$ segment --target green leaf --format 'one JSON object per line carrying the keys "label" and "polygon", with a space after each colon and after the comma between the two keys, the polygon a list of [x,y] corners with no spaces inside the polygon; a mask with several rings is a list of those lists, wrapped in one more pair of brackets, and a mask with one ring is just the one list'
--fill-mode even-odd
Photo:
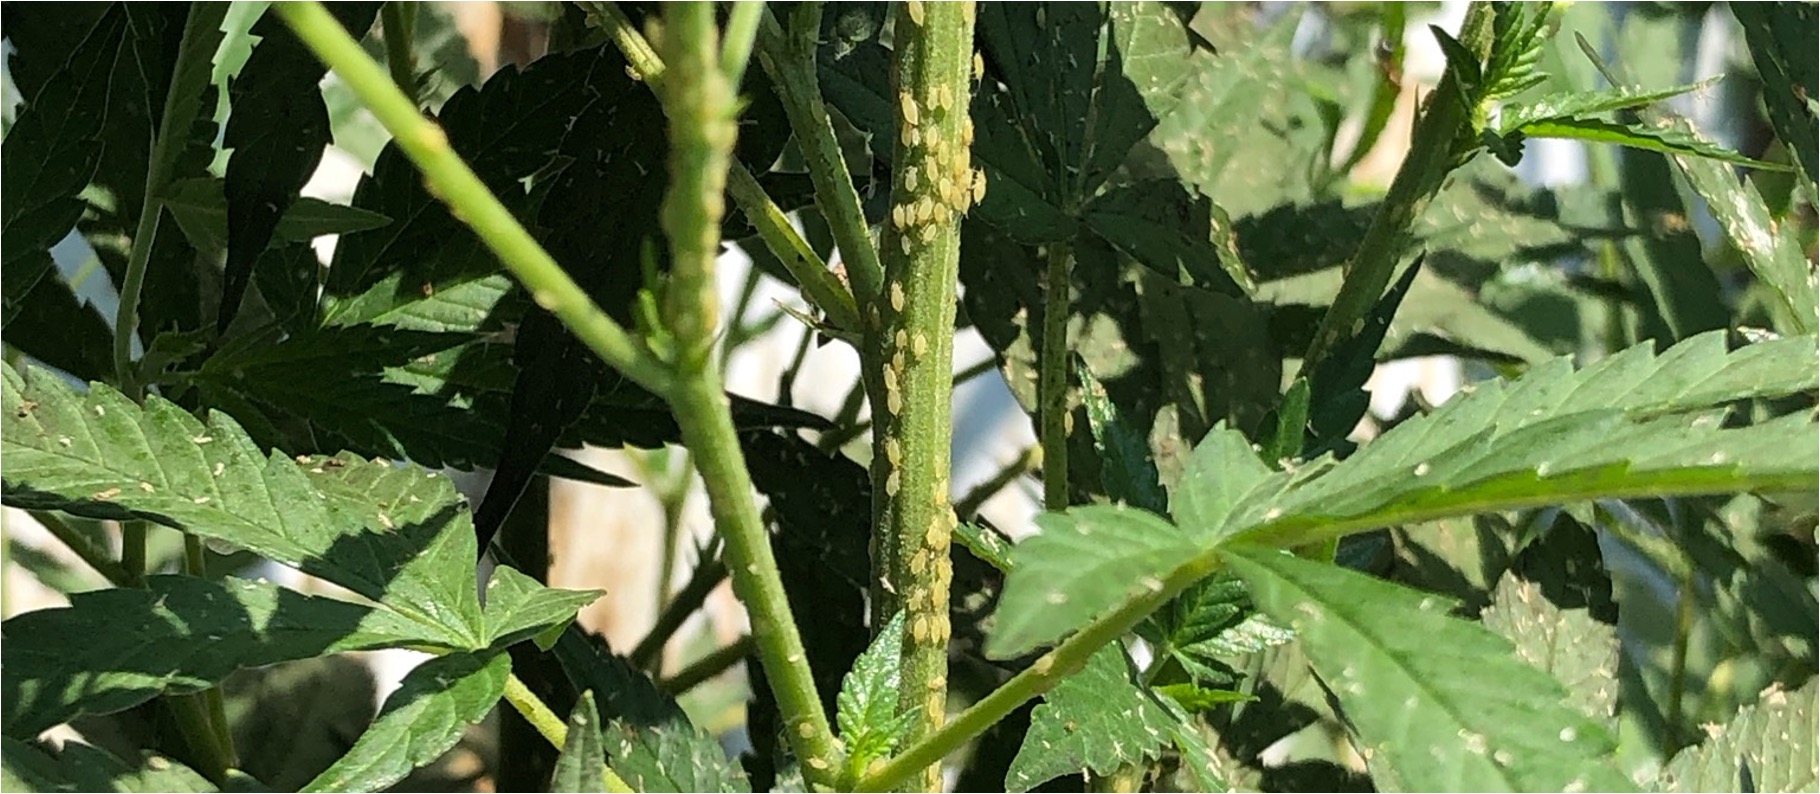
{"label": "green leaf", "polygon": [[988,658],[1010,658],[1059,639],[1135,594],[1162,589],[1161,578],[1199,550],[1196,537],[1153,514],[1123,506],[1089,506],[1036,516],[1041,532],[1013,547],[1013,563],[995,616],[996,627],[984,647]]}
{"label": "green leaf", "polygon": [[1590,116],[1611,111],[1640,108],[1684,94],[1705,89],[1717,83],[1718,77],[1665,89],[1650,90],[1637,85],[1600,91],[1581,91],[1552,94],[1521,105],[1500,109],[1499,134],[1523,131],[1527,125],[1537,122]]}
{"label": "green leaf", "polygon": [[[1816,314],[1820,296],[1816,289],[1815,270],[1803,251],[1802,234],[1793,223],[1776,223],[1752,179],[1739,180],[1727,166],[1705,158],[1674,155],[1671,160],[1693,188],[1705,201],[1722,231],[1750,269],[1779,299],[1788,319],[1785,329],[1793,333],[1812,333],[1820,327]],[[1685,121],[1673,119],[1678,129],[1687,129]]]}
{"label": "green leaf", "polygon": [[[328,112],[318,85],[328,69],[276,14],[267,14],[254,25],[252,34],[262,39],[230,85],[231,114],[224,132],[223,147],[234,151],[227,165],[224,187],[226,203],[227,252],[217,330],[225,330],[237,313],[252,278],[253,265],[270,242],[280,218],[287,214],[319,163],[331,136]],[[358,36],[371,26],[379,6],[377,2],[338,3],[330,10],[340,24]]]}
{"label": "green leaf", "polygon": [[502,648],[565,625],[574,619],[578,611],[603,595],[601,590],[567,590],[548,588],[513,568],[498,566],[486,586],[486,601],[483,614],[488,642],[491,647]]}
{"label": "green leaf", "polygon": [[1246,546],[1227,546],[1221,556],[1249,586],[1260,610],[1294,629],[1309,660],[1339,702],[1374,773],[1393,776],[1406,790],[1625,791],[1634,789],[1610,757],[1615,744],[1600,725],[1562,703],[1567,693],[1547,674],[1514,658],[1509,644],[1481,626],[1448,616],[1445,601],[1336,566],[1301,560],[1282,552]]}
{"label": "green leaf", "polygon": [[840,737],[847,750],[850,769],[863,771],[872,760],[889,757],[918,716],[915,712],[899,712],[901,651],[904,628],[904,613],[900,611],[883,626],[870,647],[854,661],[852,669],[843,681],[838,697],[837,722]]}
{"label": "green leaf", "polygon": [[1690,155],[1763,170],[1783,172],[1795,170],[1787,166],[1753,159],[1715,144],[1686,129],[1609,121],[1591,117],[1575,116],[1544,119],[1527,123],[1520,133],[1535,138],[1556,138],[1616,144],[1638,149],[1676,155]]}
{"label": "green leaf", "polygon": [[[0,740],[0,787],[8,791],[71,792],[214,792],[219,790],[206,779],[186,766],[163,755],[145,753],[138,766],[130,765],[105,750],[75,741],[66,742],[55,754],[37,744],[6,737]],[[237,787],[229,790],[262,790],[257,788]]]}
{"label": "green leaf", "polygon": [[971,522],[962,522],[954,529],[956,541],[981,560],[1002,573],[1009,573],[1013,568],[1012,548],[1014,544],[999,531]]}
{"label": "green leaf", "polygon": [[1513,643],[1519,659],[1553,676],[1566,687],[1568,705],[1603,724],[1610,724],[1617,705],[1619,649],[1616,627],[1596,620],[1587,608],[1564,609],[1551,602],[1539,585],[1507,573],[1495,591],[1493,604],[1482,613],[1483,625]]}
{"label": "green leaf", "polygon": [[[200,251],[214,253],[226,252],[228,208],[223,180],[205,176],[175,181],[167,187],[163,197],[165,206],[191,244]],[[380,228],[391,222],[387,217],[371,211],[332,203],[309,197],[300,197],[277,220],[271,239],[276,243],[304,243],[322,235],[344,234]]]}
{"label": "green leaf", "polygon": [[144,589],[108,589],[72,595],[70,607],[31,611],[0,623],[0,636],[6,638],[0,656],[7,671],[3,685],[4,732],[26,738],[82,714],[106,714],[129,708],[166,692],[181,694],[212,687],[237,670],[350,650],[362,650],[447,642],[443,632],[388,610],[299,593],[267,583],[230,579],[207,581],[181,576],[152,576]]}
{"label": "green leaf", "polygon": [[1227,685],[1237,681],[1238,673],[1223,660],[1283,644],[1294,638],[1294,634],[1257,614],[1242,584],[1229,576],[1216,576],[1191,586],[1137,628],[1138,634],[1151,643],[1154,653],[1174,659],[1196,682],[1214,685]]}
{"label": "green leaf", "polygon": [[1170,684],[1153,688],[1157,692],[1171,699],[1186,712],[1195,713],[1212,710],[1222,705],[1255,700],[1255,697],[1237,691],[1204,688],[1195,684]]}
{"label": "green leaf", "polygon": [[1248,439],[1241,433],[1220,423],[1195,447],[1184,472],[1171,495],[1170,512],[1176,524],[1198,538],[1218,536],[1227,518],[1242,497],[1271,475],[1271,469],[1261,462]]}
{"label": "green leaf", "polygon": [[496,651],[477,653],[453,653],[427,661],[406,675],[398,690],[388,697],[373,723],[346,754],[302,789],[307,792],[377,792],[400,780],[416,768],[428,764],[457,743],[468,727],[484,718],[503,695],[511,668],[510,656]]}
{"label": "green leaf", "polygon": [[30,509],[57,509],[88,517],[110,519],[141,518],[239,546],[341,585],[420,622],[447,647],[473,648],[486,646],[473,576],[474,544],[470,519],[458,492],[437,473],[344,456],[291,459],[281,454],[263,455],[231,417],[214,412],[206,425],[168,401],[151,396],[142,409],[111,388],[95,383],[85,395],[43,370],[23,377],[7,366],[0,409],[9,417],[0,434],[8,464],[4,473],[5,503]]}
{"label": "green leaf", "polygon": [[1174,721],[1168,709],[1136,681],[1136,673],[1121,644],[1114,642],[1094,654],[1082,670],[1062,680],[1032,713],[1030,729],[1006,776],[1006,791],[1023,793],[1052,778],[1087,770],[1108,775],[1125,763],[1143,763],[1158,757],[1164,736]]}
{"label": "green leaf", "polygon": [[1158,513],[1166,511],[1168,497],[1161,485],[1145,434],[1122,415],[1103,385],[1086,366],[1076,367],[1080,379],[1084,405],[1094,439],[1101,456],[1101,481],[1107,496],[1114,501]]}
{"label": "green leaf", "polygon": [[584,692],[568,719],[567,728],[567,739],[556,762],[550,790],[554,792],[606,792],[605,775],[607,770],[604,748],[601,737],[601,723],[591,692]]}
{"label": "green leaf", "polygon": [[1811,391],[1816,380],[1812,337],[1780,339],[1728,351],[1722,332],[1693,338],[1658,355],[1643,344],[1575,372],[1565,358],[1535,368],[1517,381],[1475,383],[1433,413],[1404,422],[1330,470],[1319,464],[1274,476],[1248,494],[1224,525],[1221,536],[1288,548],[1371,528],[1467,513],[1622,495],[1671,495],[1801,487],[1816,475],[1815,460],[1802,449],[1817,429],[1812,412],[1797,413],[1745,427],[1724,429],[1713,412],[1682,415],[1734,400]]}
{"label": "green leaf", "polygon": [[616,719],[605,730],[604,743],[615,770],[635,792],[747,792],[751,789],[738,767],[729,761],[717,741],[685,722],[643,726]]}
{"label": "green leaf", "polygon": [[1811,791],[1819,784],[1820,754],[1816,751],[1817,734],[1814,680],[1791,693],[1775,686],[1764,693],[1758,703],[1741,708],[1736,716],[1722,728],[1708,726],[1709,737],[1704,743],[1684,749],[1673,757],[1655,782],[1654,790],[1666,792],[1733,791],[1778,792]]}
{"label": "green leaf", "polygon": [[1820,20],[1813,5],[1798,3],[1749,4],[1732,4],[1732,12],[1741,25],[1753,60],[1763,81],[1763,96],[1769,119],[1779,138],[1789,147],[1811,183],[1820,179],[1820,131],[1812,104],[1820,95],[1820,71],[1812,55],[1820,46]]}

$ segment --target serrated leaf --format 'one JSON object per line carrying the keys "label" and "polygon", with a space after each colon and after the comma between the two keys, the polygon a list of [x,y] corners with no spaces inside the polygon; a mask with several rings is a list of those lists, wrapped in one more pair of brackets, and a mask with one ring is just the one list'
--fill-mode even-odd
{"label": "serrated leaf", "polygon": [[1608,143],[1674,155],[1690,155],[1763,170],[1783,172],[1795,170],[1787,166],[1758,160],[1743,155],[1703,139],[1697,134],[1685,129],[1618,122],[1588,117],[1576,116],[1543,119],[1528,123],[1518,132],[1531,138],[1558,138],[1598,143]]}
{"label": "serrated leaf", "polygon": [[1551,676],[1516,659],[1508,643],[1481,626],[1448,616],[1445,601],[1336,566],[1301,560],[1280,551],[1233,545],[1221,553],[1233,571],[1247,582],[1260,610],[1296,630],[1303,651],[1341,704],[1373,771],[1393,775],[1407,790],[1626,791],[1634,789],[1610,757],[1616,744],[1600,725],[1562,704],[1567,694]]}
{"label": "serrated leaf", "polygon": [[1030,729],[1006,776],[1006,791],[1025,792],[1050,779],[1087,770],[1108,775],[1122,765],[1155,759],[1174,720],[1155,695],[1136,683],[1136,673],[1121,644],[1115,642],[1094,653],[1082,670],[1062,680],[1032,713]]}
{"label": "serrated leaf", "polygon": [[1810,182],[1820,179],[1820,128],[1816,125],[1815,100],[1820,97],[1820,69],[1811,56],[1820,46],[1820,16],[1812,5],[1800,3],[1749,4],[1732,4],[1732,12],[1741,25],[1753,60],[1764,83],[1763,96],[1769,119],[1779,138],[1791,149]]}
{"label": "serrated leaf", "polygon": [[1272,470],[1264,464],[1243,434],[1220,423],[1195,447],[1184,472],[1171,495],[1170,512],[1176,524],[1198,538],[1215,537],[1241,498],[1269,476]]}
{"label": "serrated leaf", "polygon": [[498,566],[486,586],[486,601],[483,613],[488,643],[491,647],[502,648],[562,626],[573,620],[579,610],[594,602],[605,593],[601,590],[566,590],[549,588],[511,567]]}
{"label": "serrated leaf", "polygon": [[1722,332],[1697,336],[1656,356],[1647,345],[1632,348],[1576,372],[1565,358],[1537,367],[1516,381],[1475,383],[1433,413],[1404,422],[1330,470],[1276,474],[1246,497],[1220,533],[1229,538],[1292,547],[1358,530],[1496,508],[1563,503],[1592,496],[1693,494],[1798,487],[1816,475],[1816,462],[1804,449],[1817,430],[1812,412],[1796,413],[1747,427],[1723,429],[1713,413],[1676,416],[1733,400],[1810,391],[1817,379],[1812,337],[1779,339],[1728,352]]}
{"label": "serrated leaf", "polygon": [[[66,742],[55,754],[39,745],[4,736],[0,741],[0,786],[8,791],[73,792],[216,792],[218,788],[190,768],[163,755],[146,752],[139,765],[130,765],[105,750],[75,741]],[[229,790],[256,791],[262,789],[240,786]]]}
{"label": "serrated leaf", "polygon": [[601,724],[591,692],[584,692],[567,721],[567,739],[556,762],[550,790],[554,792],[605,792],[609,790],[604,781],[606,770],[605,751],[601,737]]}
{"label": "serrated leaf", "polygon": [[1211,710],[1219,706],[1237,702],[1256,700],[1254,696],[1235,691],[1207,688],[1190,684],[1172,684],[1154,687],[1157,693],[1167,697],[1186,712],[1195,713]]}
{"label": "serrated leaf", "polygon": [[989,658],[1009,658],[1056,640],[1137,593],[1162,589],[1161,577],[1198,551],[1197,538],[1153,514],[1121,506],[1086,506],[1059,513],[1044,513],[1035,519],[1042,531],[1014,546],[1013,563],[995,616],[996,626],[984,649]]}
{"label": "serrated leaf", "polygon": [[[164,205],[191,244],[200,251],[214,253],[226,252],[228,208],[223,180],[212,177],[196,177],[175,182],[168,186],[163,197]],[[331,203],[311,197],[301,197],[291,204],[277,220],[271,238],[274,243],[303,243],[321,235],[344,234],[380,228],[391,222],[386,216],[367,210]]]}
{"label": "serrated leaf", "polygon": [[1215,685],[1227,685],[1237,680],[1239,674],[1223,660],[1283,644],[1294,638],[1293,632],[1276,625],[1256,613],[1242,584],[1229,576],[1217,576],[1192,585],[1138,628],[1138,633],[1151,643],[1154,652],[1174,659],[1195,681]]}
{"label": "serrated leaf", "polygon": [[1076,367],[1081,383],[1082,400],[1094,439],[1101,455],[1101,481],[1107,496],[1115,502],[1122,502],[1141,509],[1161,513],[1168,509],[1168,496],[1161,486],[1145,433],[1120,414],[1120,409],[1088,367]]}
{"label": "serrated leaf", "polygon": [[[164,693],[184,694],[213,686],[237,670],[332,653],[447,642],[444,632],[385,609],[299,593],[268,583],[231,579],[208,581],[182,576],[148,576],[145,589],[109,589],[72,595],[71,606],[28,612],[0,623],[0,658],[4,667],[3,729],[8,735],[30,737],[81,714],[105,714],[124,710]],[[85,638],[72,646],[70,637]]]}
{"label": "serrated leaf", "polygon": [[469,726],[483,719],[503,695],[511,668],[511,658],[502,651],[455,653],[428,660],[405,676],[398,690],[388,697],[373,723],[346,754],[302,789],[306,792],[366,792],[383,790],[454,746]]}
{"label": "serrated leaf", "polygon": [[[1739,180],[1729,167],[1705,158],[1673,155],[1670,160],[1705,201],[1722,231],[1753,273],[1779,298],[1788,318],[1787,331],[1794,333],[1812,333],[1820,327],[1816,306],[1820,301],[1814,266],[1803,253],[1802,234],[1790,223],[1776,223],[1752,179]],[[1685,120],[1673,119],[1678,129],[1687,129]]]}
{"label": "serrated leaf", "polygon": [[1812,679],[1792,693],[1775,687],[1765,692],[1757,703],[1741,708],[1736,716],[1722,728],[1710,725],[1708,740],[1677,753],[1656,779],[1653,790],[1666,792],[1733,791],[1779,792],[1812,791],[1820,781],[1820,753],[1815,749],[1820,728],[1816,723],[1815,685]]}
{"label": "serrated leaf", "polygon": [[1551,602],[1540,586],[1507,573],[1496,589],[1492,605],[1481,614],[1484,626],[1513,643],[1519,659],[1555,677],[1568,690],[1566,704],[1604,724],[1609,724],[1617,706],[1619,649],[1616,627],[1597,621],[1586,608],[1564,609]]}
{"label": "serrated leaf", "polygon": [[668,723],[649,726],[639,726],[616,719],[605,731],[604,742],[614,768],[635,792],[749,792],[750,788],[738,767],[729,761],[717,741],[687,724]]}
{"label": "serrated leaf", "polygon": [[904,614],[901,610],[883,626],[870,647],[855,660],[852,668],[843,681],[837,700],[837,725],[852,768],[863,770],[871,760],[889,757],[918,715],[914,711],[899,713],[901,652],[904,630]]}
{"label": "serrated leaf", "polygon": [[[224,132],[223,147],[232,150],[224,178],[227,242],[218,330],[225,330],[237,313],[252,278],[253,265],[270,242],[280,218],[286,215],[319,163],[331,136],[328,112],[318,85],[328,68],[276,14],[266,14],[253,27],[252,34],[262,39],[229,86],[232,111]],[[351,29],[357,37],[370,27],[380,4],[373,2],[336,3],[330,10],[342,27]]]}
{"label": "serrated leaf", "polygon": [[1705,89],[1717,83],[1718,77],[1665,89],[1650,90],[1637,85],[1599,91],[1581,91],[1552,94],[1516,107],[1505,107],[1500,111],[1499,130],[1503,134],[1521,130],[1528,124],[1551,119],[1585,117],[1618,110],[1639,108],[1684,94]]}
{"label": "serrated leaf", "polygon": [[962,522],[954,529],[954,540],[981,560],[1002,573],[1009,573],[1013,568],[1012,548],[1014,544],[1001,533],[993,529],[970,522]]}

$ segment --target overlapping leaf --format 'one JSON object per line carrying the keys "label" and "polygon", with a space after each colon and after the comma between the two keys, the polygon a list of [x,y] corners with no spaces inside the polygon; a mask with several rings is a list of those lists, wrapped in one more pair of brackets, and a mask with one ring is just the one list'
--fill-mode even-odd
{"label": "overlapping leaf", "polygon": [[1741,3],[1732,6],[1732,11],[1742,26],[1752,58],[1764,82],[1763,94],[1770,121],[1780,139],[1794,152],[1796,160],[1810,180],[1820,179],[1820,136],[1812,101],[1820,94],[1820,71],[1811,55],[1820,44],[1820,15],[1812,5],[1797,3],[1755,4]]}
{"label": "overlapping leaf", "polygon": [[1655,355],[1647,345],[1630,349],[1575,372],[1564,358],[1535,369],[1517,381],[1480,383],[1431,414],[1403,423],[1329,471],[1286,472],[1253,490],[1235,510],[1220,535],[1290,547],[1364,528],[1404,522],[1480,510],[1488,506],[1557,503],[1599,495],[1708,493],[1757,488],[1797,487],[1813,477],[1817,466],[1807,448],[1817,429],[1812,414],[1805,411],[1744,428],[1722,429],[1718,415],[1674,416],[1732,400],[1789,394],[1813,389],[1816,377],[1812,337],[1775,340],[1727,352],[1723,335],[1715,331]]}
{"label": "overlapping leaf", "polygon": [[[132,765],[104,750],[80,742],[68,741],[55,753],[34,744],[6,737],[0,740],[0,787],[8,791],[161,792],[213,792],[218,790],[214,785],[190,768],[165,756],[147,753],[139,765]],[[231,785],[230,790],[263,790],[258,788],[236,788]],[[236,776],[238,782],[244,782],[244,776]]]}
{"label": "overlapping leaf", "polygon": [[914,711],[899,712],[901,653],[904,630],[904,613],[900,611],[880,631],[872,644],[855,662],[843,682],[838,696],[837,723],[841,738],[853,768],[863,770],[872,759],[887,758],[918,716]]}
{"label": "overlapping leaf", "polygon": [[298,593],[268,583],[231,579],[211,581],[179,576],[153,576],[144,589],[109,589],[73,595],[68,607],[29,612],[0,623],[0,657],[5,668],[2,726],[7,735],[28,737],[82,714],[106,714],[129,708],[165,692],[186,693],[213,686],[237,670],[344,651],[448,643],[446,632],[384,609]]}
{"label": "overlapping leaf", "polygon": [[1820,781],[1820,751],[1816,750],[1820,728],[1816,722],[1816,685],[1811,681],[1792,692],[1776,688],[1766,691],[1758,703],[1742,708],[1734,718],[1721,729],[1714,726],[1705,742],[1682,750],[1667,765],[1655,782],[1654,790],[1665,792],[1727,791],[1795,792],[1813,790]]}
{"label": "overlapping leaf", "polygon": [[591,693],[584,693],[568,719],[566,741],[556,763],[550,790],[554,792],[604,792],[608,790],[603,779],[606,771],[605,752],[602,742],[600,719]]}
{"label": "overlapping leaf", "polygon": [[1162,590],[1161,577],[1198,551],[1197,538],[1155,515],[1123,506],[1090,506],[1037,516],[1040,533],[1018,544],[1013,551],[1013,566],[996,614],[996,627],[984,649],[989,657],[1008,658],[1053,641],[1136,594]]}
{"label": "overlapping leaf", "polygon": [[1618,640],[1616,627],[1597,621],[1586,608],[1564,609],[1552,603],[1538,585],[1507,574],[1495,590],[1493,604],[1482,613],[1484,626],[1514,643],[1518,658],[1551,675],[1568,690],[1567,704],[1594,719],[1605,723],[1614,715],[1618,697]]}
{"label": "overlapping leaf", "polygon": [[406,777],[412,770],[429,763],[456,744],[469,726],[483,719],[503,695],[511,668],[510,656],[500,650],[475,653],[455,653],[435,658],[412,670],[385,703],[373,723],[344,756],[304,787],[303,792],[377,792]]}
{"label": "overlapping leaf", "polygon": [[1563,703],[1567,694],[1550,675],[1515,658],[1509,643],[1479,625],[1448,616],[1444,601],[1329,564],[1305,561],[1275,550],[1229,545],[1222,555],[1235,573],[1247,582],[1258,605],[1269,616],[1294,628],[1311,663],[1339,701],[1374,772],[1387,773],[1410,790],[1625,791],[1633,787],[1609,757],[1616,744],[1600,725]]}
{"label": "overlapping leaf", "polygon": [[1066,678],[1050,692],[1032,714],[1030,729],[1004,781],[1008,792],[1025,792],[1052,778],[1088,770],[1108,775],[1124,764],[1155,760],[1175,719],[1158,697],[1136,682],[1136,673],[1122,646],[1115,642],[1094,654],[1082,670]]}

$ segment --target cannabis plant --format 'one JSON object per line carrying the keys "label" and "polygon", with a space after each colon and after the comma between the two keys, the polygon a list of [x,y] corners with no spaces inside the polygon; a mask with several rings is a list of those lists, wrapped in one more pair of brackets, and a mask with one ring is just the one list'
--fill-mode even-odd
{"label": "cannabis plant", "polygon": [[[1816,376],[1816,12],[1806,2],[1702,8],[1472,3],[1457,27],[1418,27],[1402,4],[1285,8],[1152,2],[1007,4],[546,4],[547,52],[481,80],[438,10],[406,3],[8,4],[3,13],[15,110],[4,137],[4,501],[70,553],[11,542],[11,558],[69,598],[0,623],[0,774],[18,790],[374,790],[413,784],[502,703],[494,785],[571,791],[986,790],[1800,790],[1814,787]],[[608,594],[546,587],[549,478],[633,486],[561,453],[583,445],[684,450],[709,500],[716,538],[644,644],[617,650],[573,624],[578,609]],[[722,362],[757,331],[743,318],[760,278],[796,288],[780,321],[860,362],[839,415],[812,412],[780,405],[728,395]],[[983,490],[959,494],[950,471],[956,330],[979,334],[1036,430],[1037,447]],[[750,614],[750,637],[657,681],[657,651],[724,577]],[[1424,356],[1460,361],[1471,382],[1449,398],[1374,416],[1364,386],[1379,363]],[[672,696],[749,658],[748,751],[733,757]],[[381,648],[427,653],[373,713],[344,689],[346,653]],[[1548,138],[1585,144],[1589,178],[1547,190],[1518,180]],[[330,144],[370,157],[349,204],[302,196]],[[981,501],[1035,472],[1042,484],[1035,530],[987,521]],[[1700,29],[1732,36],[1734,80],[1685,83]],[[716,264],[732,244],[755,262],[740,306],[720,306]],[[1724,147],[1684,115],[1712,95],[1731,98]],[[1413,56],[1432,41],[1446,64],[1416,104]],[[472,507],[450,473],[495,471]]]}

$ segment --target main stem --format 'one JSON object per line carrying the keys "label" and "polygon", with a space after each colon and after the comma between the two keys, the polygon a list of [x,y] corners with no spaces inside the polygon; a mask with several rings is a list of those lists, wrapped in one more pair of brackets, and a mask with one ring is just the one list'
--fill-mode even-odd
{"label": "main stem", "polygon": [[[970,161],[972,130],[968,112],[975,8],[972,3],[907,3],[899,5],[894,67],[900,134],[896,149],[892,217],[881,238],[886,283],[868,308],[864,374],[872,399],[875,426],[872,474],[876,520],[874,560],[879,581],[875,626],[901,609],[907,629],[902,646],[900,710],[918,715],[906,737],[911,742],[938,729],[945,722],[951,539],[956,520],[949,500],[953,337],[960,238],[958,222],[974,201],[975,176]],[[916,785],[923,790],[940,790],[939,765],[925,767]]]}
{"label": "main stem", "polygon": [[677,380],[667,395],[707,491],[712,513],[723,540],[735,590],[750,611],[753,637],[777,702],[789,727],[786,732],[811,785],[829,786],[844,759],[827,721],[753,493],[753,485],[742,457],[717,366],[711,361],[719,318],[715,273],[726,178],[736,134],[734,90],[718,60],[713,6],[684,2],[666,8],[669,77],[661,95],[669,112],[671,143],[671,185],[663,207],[663,222],[674,259],[664,317],[677,341]]}
{"label": "main stem", "polygon": [[1067,393],[1069,348],[1067,338],[1071,291],[1071,244],[1059,241],[1050,245],[1047,254],[1043,334],[1039,373],[1039,413],[1044,489],[1044,510],[1059,511],[1066,509],[1069,503],[1068,452],[1067,446],[1069,417]]}

